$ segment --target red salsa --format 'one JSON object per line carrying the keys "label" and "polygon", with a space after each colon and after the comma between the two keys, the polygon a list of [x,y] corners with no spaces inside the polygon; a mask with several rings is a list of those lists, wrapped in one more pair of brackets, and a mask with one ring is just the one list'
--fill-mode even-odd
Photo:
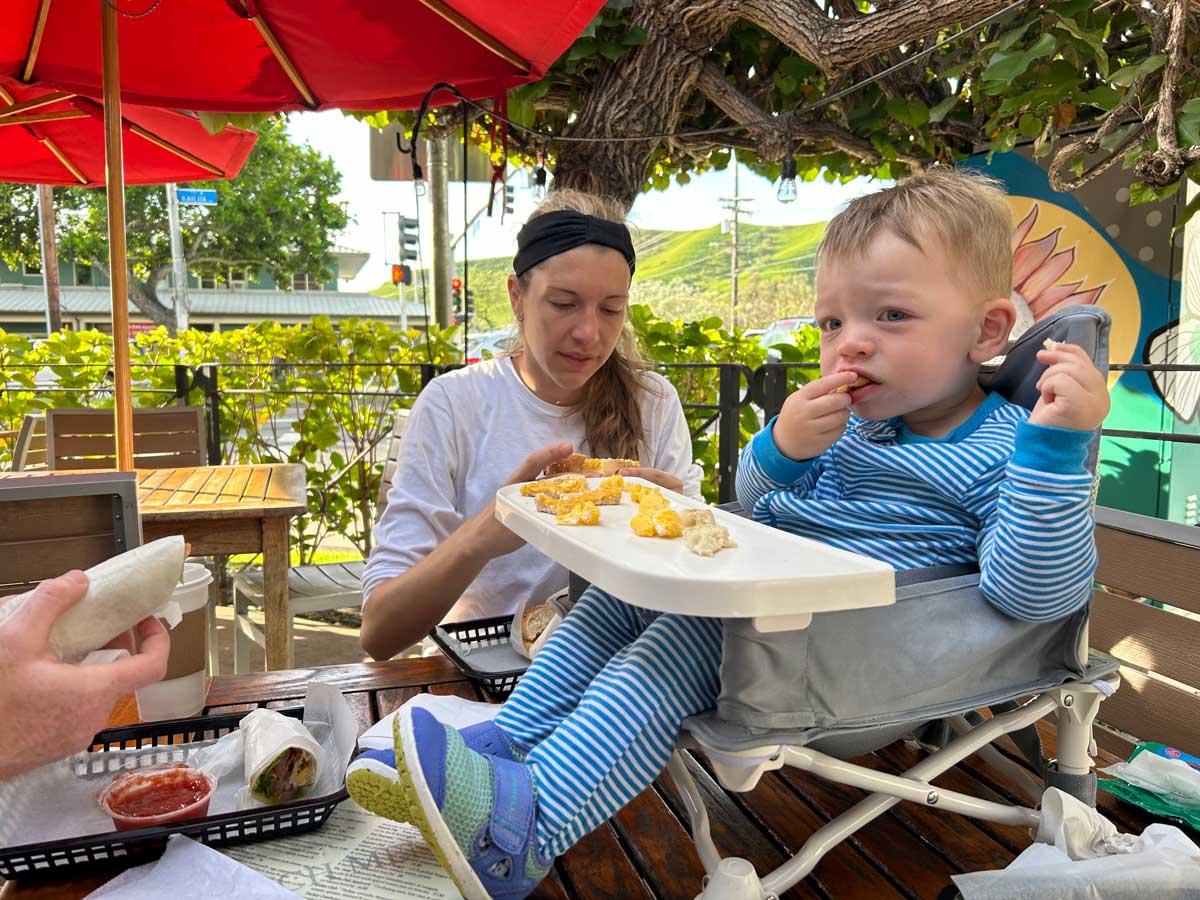
{"label": "red salsa", "polygon": [[184,763],[167,768],[119,774],[102,795],[102,803],[113,819],[118,828],[166,823],[205,815],[213,786],[207,777]]}

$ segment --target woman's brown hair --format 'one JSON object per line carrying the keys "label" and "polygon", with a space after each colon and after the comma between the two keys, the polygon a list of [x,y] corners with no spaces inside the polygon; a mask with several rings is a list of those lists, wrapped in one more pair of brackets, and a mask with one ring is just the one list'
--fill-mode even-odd
{"label": "woman's brown hair", "polygon": [[[613,352],[587,383],[583,397],[573,409],[582,415],[590,454],[637,459],[644,435],[639,392],[651,389],[651,383],[643,376],[649,367],[640,352],[627,318]],[[535,210],[529,219],[560,210],[570,210],[625,224],[624,206],[615,199],[568,189],[552,191]],[[523,292],[528,290],[532,269],[517,278]],[[520,354],[524,339],[523,331],[519,330],[517,343],[509,355]]]}

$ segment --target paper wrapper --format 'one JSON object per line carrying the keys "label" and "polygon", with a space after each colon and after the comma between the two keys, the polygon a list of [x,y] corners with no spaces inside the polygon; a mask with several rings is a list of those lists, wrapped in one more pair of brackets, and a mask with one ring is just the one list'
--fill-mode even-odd
{"label": "paper wrapper", "polygon": [[[537,654],[566,615],[567,590],[563,590],[542,601],[534,603],[520,602],[514,615],[509,634],[510,644],[515,651],[522,656],[531,659]],[[526,612],[542,605],[550,607],[552,614],[547,624],[534,641],[526,645],[523,624]]]}

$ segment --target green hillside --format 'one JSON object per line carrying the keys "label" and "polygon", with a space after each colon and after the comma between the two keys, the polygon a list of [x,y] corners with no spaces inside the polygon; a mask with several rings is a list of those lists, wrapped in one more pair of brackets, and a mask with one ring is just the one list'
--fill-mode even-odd
{"label": "green hillside", "polygon": [[[692,231],[639,230],[635,234],[638,262],[632,289],[632,301],[645,303],[663,318],[696,318],[716,314],[730,324],[730,238],[715,227]],[[811,290],[813,259],[826,223],[816,223],[799,226],[760,226],[746,223],[739,226],[739,311],[737,324],[743,328],[764,327],[776,318],[810,312],[812,304]],[[470,283],[476,300],[477,328],[501,327],[512,321],[505,284],[512,265],[510,256],[470,261]],[[376,296],[396,297],[396,287],[387,282],[370,292]],[[416,273],[416,286],[419,292],[420,273]]]}

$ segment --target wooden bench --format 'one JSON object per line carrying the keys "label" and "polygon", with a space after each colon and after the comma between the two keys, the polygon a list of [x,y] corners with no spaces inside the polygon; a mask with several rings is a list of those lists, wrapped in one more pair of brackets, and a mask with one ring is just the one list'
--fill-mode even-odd
{"label": "wooden bench", "polygon": [[1200,529],[1107,508],[1097,508],[1097,539],[1099,565],[1090,626],[1090,646],[1121,661],[1121,690],[1101,704],[1095,735],[1098,745],[1124,759],[1139,739],[1170,744],[1193,754],[1200,753],[1200,609]]}

